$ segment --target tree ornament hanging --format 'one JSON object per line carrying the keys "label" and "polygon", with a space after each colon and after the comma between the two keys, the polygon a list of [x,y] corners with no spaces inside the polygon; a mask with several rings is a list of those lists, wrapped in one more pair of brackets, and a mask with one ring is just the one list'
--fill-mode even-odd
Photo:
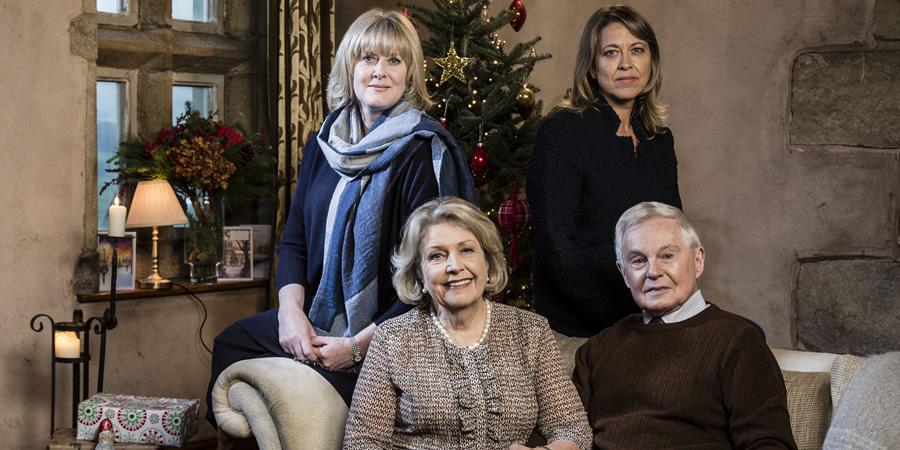
{"label": "tree ornament hanging", "polygon": [[404,15],[411,23],[414,27],[414,28],[419,29],[420,27],[413,19],[413,18],[408,15],[408,7],[404,8]]}
{"label": "tree ornament hanging", "polygon": [[480,17],[482,24],[487,24],[490,20],[490,15],[488,7],[485,4],[482,9],[480,13]]}
{"label": "tree ornament hanging", "polygon": [[525,85],[518,93],[515,100],[517,110],[523,119],[528,119],[534,111],[536,102],[535,99],[534,92]]}
{"label": "tree ornament hanging", "polygon": [[437,85],[441,85],[451,77],[455,77],[464,83],[467,81],[463,72],[463,70],[468,63],[475,58],[469,57],[458,57],[453,40],[451,41],[447,56],[442,58],[434,58],[435,63],[444,69],[441,76],[441,80]]}
{"label": "tree ornament hanging", "polygon": [[440,119],[440,123],[444,129],[447,129],[447,118],[446,118],[449,107],[449,100],[445,102],[445,108],[444,113]]}
{"label": "tree ornament hanging", "polygon": [[497,220],[500,227],[511,234],[511,239],[510,254],[513,265],[518,266],[517,235],[528,228],[530,221],[530,208],[527,202],[523,201],[517,199],[518,187],[514,182],[512,189],[512,198],[505,201],[501,204],[498,211]]}
{"label": "tree ornament hanging", "polygon": [[479,141],[472,155],[469,166],[475,180],[479,182],[483,180],[487,174],[489,166],[489,158],[487,153],[484,149],[482,143]]}
{"label": "tree ornament hanging", "polygon": [[515,31],[517,32],[521,29],[525,22],[526,18],[526,10],[524,4],[519,0],[513,0],[513,1],[508,9],[509,12],[515,12],[515,16],[511,19],[510,24]]}

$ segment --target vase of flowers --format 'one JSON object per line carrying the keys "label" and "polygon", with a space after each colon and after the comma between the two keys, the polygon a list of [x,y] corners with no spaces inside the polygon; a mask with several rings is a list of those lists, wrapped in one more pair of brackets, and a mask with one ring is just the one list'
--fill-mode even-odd
{"label": "vase of flowers", "polygon": [[184,207],[189,222],[185,233],[185,261],[190,267],[190,281],[208,283],[217,281],[218,267],[223,255],[224,211],[240,203],[271,195],[274,183],[274,157],[262,133],[250,135],[238,125],[229,126],[220,121],[204,117],[187,102],[185,112],[171,129],[161,129],[154,140],[146,140],[140,136],[130,136],[120,144],[116,153],[108,162],[117,164],[117,177],[102,187],[117,184],[125,192],[139,181],[161,179],[169,181]]}
{"label": "vase of flowers", "polygon": [[188,220],[188,226],[185,231],[184,262],[190,266],[190,279],[192,283],[216,283],[218,275],[218,270],[224,254],[224,203],[221,197],[205,195],[195,199],[191,199],[191,204],[186,213]]}

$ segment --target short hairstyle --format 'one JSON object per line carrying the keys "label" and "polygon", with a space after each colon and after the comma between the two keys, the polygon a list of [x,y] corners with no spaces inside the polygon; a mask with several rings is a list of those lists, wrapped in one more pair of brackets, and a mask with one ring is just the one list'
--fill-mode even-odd
{"label": "short hairstyle", "polygon": [[424,68],[424,57],[419,38],[409,18],[398,12],[374,8],[359,16],[350,26],[336,51],[334,65],[330,73],[327,88],[327,101],[331,111],[358,101],[353,88],[353,72],[362,55],[369,53],[398,55],[407,65],[406,87],[400,101],[409,101],[413,108],[424,110],[431,106],[432,102],[426,88]]}
{"label": "short hairstyle", "polygon": [[657,217],[677,219],[683,241],[692,251],[702,246],[698,234],[683,212],[678,208],[659,202],[642,202],[626,210],[619,218],[615,228],[615,248],[618,263],[624,263],[622,258],[624,234],[631,228],[651,218]]}
{"label": "short hairstyle", "polygon": [[486,258],[489,280],[485,287],[486,295],[493,295],[503,290],[507,283],[507,266],[499,233],[495,225],[484,213],[471,203],[456,197],[440,197],[432,200],[420,206],[411,214],[403,228],[399,246],[393,253],[391,258],[394,270],[392,281],[400,300],[408,304],[419,305],[428,301],[428,297],[422,293],[423,286],[421,266],[424,258],[422,245],[429,228],[441,223],[449,223],[462,227],[473,234],[481,246]]}
{"label": "short hairstyle", "polygon": [[632,35],[648,43],[651,57],[650,78],[642,93],[637,96],[631,116],[632,120],[639,120],[651,137],[661,133],[666,125],[666,107],[656,99],[662,83],[661,60],[659,46],[655,33],[649,23],[638,11],[627,5],[621,4],[600,8],[588,20],[582,35],[576,57],[573,87],[569,98],[562,101],[559,106],[577,111],[582,111],[593,106],[603,96],[598,81],[590,76],[590,71],[596,61],[597,54],[600,50],[602,30],[612,23],[620,23],[626,27]]}

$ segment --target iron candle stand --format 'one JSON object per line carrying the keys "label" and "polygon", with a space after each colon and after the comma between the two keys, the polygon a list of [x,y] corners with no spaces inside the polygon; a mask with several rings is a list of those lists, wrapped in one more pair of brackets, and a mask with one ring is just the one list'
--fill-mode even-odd
{"label": "iron candle stand", "polygon": [[[34,316],[31,320],[30,327],[37,332],[41,332],[45,326],[38,321],[41,317],[45,318],[50,322],[51,334],[51,437],[55,429],[56,363],[72,364],[73,371],[72,414],[71,422],[74,429],[76,425],[78,403],[88,397],[90,364],[90,332],[92,328],[94,333],[100,336],[100,354],[99,358],[97,392],[102,392],[105,363],[106,337],[106,332],[116,327],[117,321],[115,314],[115,301],[118,264],[117,248],[119,240],[132,239],[129,237],[108,236],[114,240],[111,262],[110,306],[106,309],[101,317],[92,317],[83,322],[83,312],[79,309],[74,310],[72,322],[55,322],[49,315],[41,313]],[[78,357],[57,357],[57,333],[74,332],[79,343]]]}

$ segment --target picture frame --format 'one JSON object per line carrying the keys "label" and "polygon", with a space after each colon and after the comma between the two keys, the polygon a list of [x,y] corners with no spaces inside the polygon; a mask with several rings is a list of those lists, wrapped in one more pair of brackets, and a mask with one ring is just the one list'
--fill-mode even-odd
{"label": "picture frame", "polygon": [[263,224],[244,224],[243,226],[252,228],[253,264],[253,279],[268,279],[270,276],[270,265],[272,258],[272,236],[271,234],[272,226]]}
{"label": "picture frame", "polygon": [[220,265],[218,274],[220,280],[233,281],[249,281],[253,279],[253,249],[252,242],[253,228],[246,226],[225,226],[223,230],[224,248],[223,259]]}
{"label": "picture frame", "polygon": [[111,288],[111,272],[113,246],[117,246],[116,253],[118,260],[118,270],[116,274],[116,291],[135,290],[135,276],[134,272],[136,244],[136,232],[125,232],[125,238],[109,238],[107,230],[98,230],[98,245],[100,281],[99,292],[109,292]]}

